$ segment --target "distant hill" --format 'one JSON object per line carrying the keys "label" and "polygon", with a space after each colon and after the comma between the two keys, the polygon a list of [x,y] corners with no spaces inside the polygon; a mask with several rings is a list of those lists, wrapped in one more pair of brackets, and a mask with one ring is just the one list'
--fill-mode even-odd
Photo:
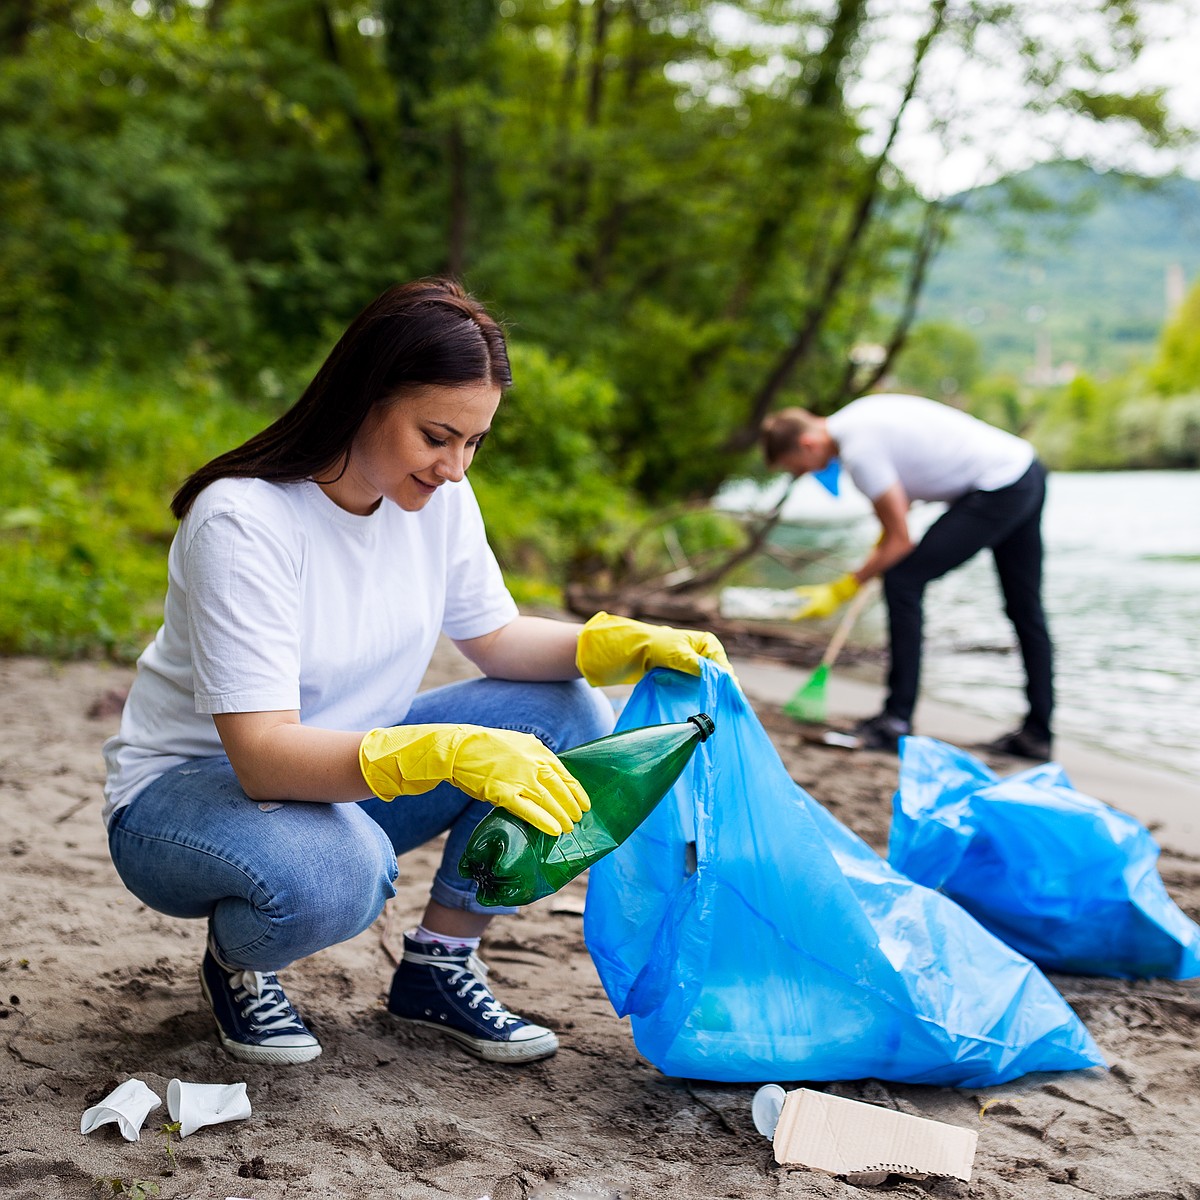
{"label": "distant hill", "polygon": [[[963,206],[952,235],[932,269],[920,311],[920,319],[950,321],[969,329],[983,348],[985,371],[1008,371],[1025,378],[1036,371],[1044,383],[1067,363],[1096,375],[1110,374],[1150,356],[1167,313],[1168,290],[1190,287],[1200,271],[1200,181],[1176,176],[1160,181],[1096,171],[1077,163],[1061,162],[1039,166],[1000,182],[959,196]],[[1021,197],[1034,207],[1021,207]]]}

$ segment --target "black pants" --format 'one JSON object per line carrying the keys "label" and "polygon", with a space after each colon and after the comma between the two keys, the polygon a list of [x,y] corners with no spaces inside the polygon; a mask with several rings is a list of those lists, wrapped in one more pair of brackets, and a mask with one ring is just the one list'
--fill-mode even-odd
{"label": "black pants", "polygon": [[972,491],[952,503],[927,532],[911,553],[883,575],[889,621],[890,657],[886,711],[910,723],[917,698],[921,663],[923,623],[922,602],[926,585],[969,560],[983,548],[991,549],[1008,617],[1015,629],[1024,665],[1029,711],[1023,726],[1038,737],[1050,739],[1053,704],[1052,647],[1041,600],[1043,550],[1040,525],[1045,496],[1046,469],[1036,460],[1018,482],[996,491]]}

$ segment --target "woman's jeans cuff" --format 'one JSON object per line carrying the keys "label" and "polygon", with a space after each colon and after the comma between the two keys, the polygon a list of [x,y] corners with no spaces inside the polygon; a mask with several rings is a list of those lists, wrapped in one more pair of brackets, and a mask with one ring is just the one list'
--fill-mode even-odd
{"label": "woman's jeans cuff", "polygon": [[430,897],[432,901],[446,908],[484,915],[503,915],[518,912],[518,908],[503,906],[484,906],[476,899],[476,885],[472,880],[462,879],[449,883],[440,870],[435,876],[430,892]]}

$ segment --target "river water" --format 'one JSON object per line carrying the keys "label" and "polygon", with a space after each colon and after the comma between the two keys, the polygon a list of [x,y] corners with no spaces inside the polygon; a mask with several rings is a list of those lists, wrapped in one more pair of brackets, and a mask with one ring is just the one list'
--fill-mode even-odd
{"label": "river water", "polygon": [[[1200,472],[1052,473],[1043,525],[1046,548],[1044,599],[1056,649],[1057,733],[1068,739],[1200,777]],[[921,694],[995,718],[998,732],[1016,725],[1024,711],[1023,678],[1011,628],[1004,616],[990,555],[985,553],[930,586],[926,599],[926,644]],[[771,586],[825,580],[860,563],[879,529],[867,501],[848,484],[836,501],[808,478],[800,480],[787,506],[780,541],[821,550],[823,557],[801,576],[790,576],[768,562],[735,582]],[[732,485],[717,503],[738,510],[771,505],[780,495],[781,483],[761,489],[752,484]],[[860,623],[855,639],[884,644],[882,603],[872,605]],[[916,536],[942,511],[939,505],[915,506],[910,521]]]}

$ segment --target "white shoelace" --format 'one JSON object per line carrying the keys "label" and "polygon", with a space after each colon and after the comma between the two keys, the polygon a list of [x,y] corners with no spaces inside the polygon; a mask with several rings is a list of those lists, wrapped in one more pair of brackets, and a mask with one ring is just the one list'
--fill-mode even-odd
{"label": "white shoelace", "polygon": [[435,964],[449,971],[449,983],[457,988],[458,995],[467,1000],[471,1009],[482,1009],[481,1014],[484,1020],[494,1024],[498,1031],[510,1024],[518,1022],[520,1018],[506,1009],[491,993],[486,984],[472,968],[472,957],[479,966],[483,966],[473,954],[465,965],[442,963]]}
{"label": "white shoelace", "polygon": [[243,1003],[242,1018],[251,1019],[254,1027],[259,1031],[276,1032],[297,1027],[298,1021],[274,974],[268,976],[256,971],[245,970],[228,974],[228,980],[236,1001]]}

